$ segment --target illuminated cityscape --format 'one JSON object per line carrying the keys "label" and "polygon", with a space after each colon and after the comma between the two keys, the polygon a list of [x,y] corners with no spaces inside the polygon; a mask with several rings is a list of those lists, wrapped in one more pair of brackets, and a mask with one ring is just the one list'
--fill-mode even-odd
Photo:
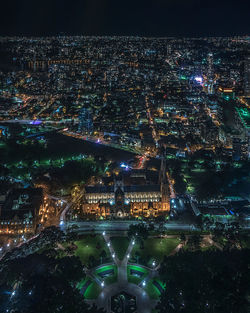
{"label": "illuminated cityscape", "polygon": [[[87,1],[80,19],[77,11],[78,5],[68,13],[64,1],[57,7],[48,5],[44,11],[31,14],[33,6],[24,6],[20,13],[23,18],[33,17],[33,24],[23,21],[19,31],[16,22],[4,29],[0,40],[0,312],[25,313],[106,313],[207,313],[248,313],[250,306],[249,268],[250,248],[250,37],[246,35],[234,35],[229,21],[217,31],[219,11],[232,12],[230,8],[211,3],[214,8],[214,25],[207,26],[212,35],[207,35],[205,26],[197,19],[200,29],[191,20],[198,11],[198,1],[187,4],[168,1],[152,5],[152,21],[159,16],[159,25],[154,27],[150,21],[147,3],[133,7],[138,16],[138,33],[129,26],[124,30],[121,12],[113,4],[111,9],[107,0],[101,5]],[[79,25],[84,25],[83,36],[73,28],[68,28],[67,35],[60,32],[73,10]],[[166,26],[173,24],[176,30],[163,33],[163,11],[169,19]],[[184,19],[190,14],[187,24],[181,24],[184,36],[179,34],[177,13]],[[41,15],[47,18],[49,30],[40,35]],[[112,23],[121,19],[118,29],[103,20],[110,15]],[[134,25],[135,21],[132,13],[126,21]],[[148,24],[152,31],[141,31]],[[51,26],[52,15],[57,26]],[[224,30],[229,27],[231,36]]]}

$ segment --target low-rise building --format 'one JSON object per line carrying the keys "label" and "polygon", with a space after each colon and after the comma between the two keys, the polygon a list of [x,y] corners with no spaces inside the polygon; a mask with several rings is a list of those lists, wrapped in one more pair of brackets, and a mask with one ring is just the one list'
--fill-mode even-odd
{"label": "low-rise building", "polygon": [[19,189],[14,189],[8,193],[5,201],[1,207],[0,216],[0,234],[15,234],[34,233],[40,221],[39,215],[43,209],[43,192],[41,188],[23,188]]}

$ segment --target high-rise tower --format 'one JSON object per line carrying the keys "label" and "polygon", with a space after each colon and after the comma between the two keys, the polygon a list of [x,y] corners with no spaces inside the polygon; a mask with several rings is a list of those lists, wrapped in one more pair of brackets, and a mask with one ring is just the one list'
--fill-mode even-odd
{"label": "high-rise tower", "polygon": [[209,53],[207,59],[207,76],[208,92],[209,94],[213,94],[213,84],[214,76],[213,59],[213,54],[211,53]]}
{"label": "high-rise tower", "polygon": [[93,118],[91,112],[89,108],[84,107],[80,109],[79,116],[79,122],[78,131],[83,133],[90,134],[93,130]]}

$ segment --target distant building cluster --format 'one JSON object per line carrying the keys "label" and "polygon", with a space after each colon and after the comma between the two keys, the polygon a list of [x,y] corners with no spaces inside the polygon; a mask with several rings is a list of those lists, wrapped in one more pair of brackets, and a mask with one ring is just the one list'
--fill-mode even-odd
{"label": "distant building cluster", "polygon": [[[0,115],[2,120],[23,120],[47,125],[52,122],[78,134],[94,136],[98,140],[102,140],[112,144],[119,144],[131,148],[147,150],[157,154],[157,141],[162,141],[169,147],[175,149],[178,155],[184,155],[202,148],[211,149],[222,145],[225,154],[229,155],[236,159],[248,159],[250,155],[249,133],[247,116],[249,112],[250,82],[250,64],[248,51],[249,37],[180,39],[174,38],[102,37],[60,37],[47,38],[0,38],[1,47],[5,54],[5,71],[0,72],[1,89],[0,94],[1,100]],[[8,132],[1,127],[0,132],[1,137],[7,136]]]}
{"label": "distant building cluster", "polygon": [[[84,200],[78,207],[80,214],[102,217],[147,217],[163,215],[170,211],[174,214],[182,210],[189,201],[189,194],[211,199],[230,193],[234,186],[245,194],[248,187],[249,177],[247,167],[250,157],[250,70],[249,37],[205,38],[164,38],[60,36],[39,38],[11,37],[0,38],[1,52],[4,57],[0,72],[0,138],[2,146],[14,140],[22,148],[29,144],[37,149],[47,150],[49,140],[44,138],[44,134],[60,132],[59,137],[79,143],[88,142],[96,155],[100,145],[131,153],[140,160],[133,168],[123,164],[122,177],[112,167],[114,160],[110,156],[103,168],[85,184]],[[33,160],[31,155],[29,160],[20,161],[15,164],[22,173],[31,165],[33,170],[33,175],[25,173],[22,178],[31,181],[35,177],[46,179],[49,184],[62,189],[57,193],[63,194],[63,167],[67,161],[60,157],[56,160],[42,160],[47,172],[39,173],[41,159]],[[7,210],[5,203],[1,212],[1,223],[6,231],[19,224],[21,231],[37,226],[36,216],[40,209],[36,206],[22,215],[22,207],[29,206],[32,200],[24,194],[17,198],[18,210],[12,202]],[[155,165],[150,167],[158,171],[157,179],[148,179],[149,172],[143,173],[149,160]],[[13,170],[13,164],[6,164],[1,169],[0,179],[5,180],[5,173]],[[53,181],[50,169],[56,167],[57,173],[62,172],[61,181]],[[78,158],[69,157],[71,161],[82,161],[80,144],[77,148]],[[236,169],[241,170],[241,176],[235,179],[229,176]],[[95,181],[102,170],[103,180],[111,179],[102,184]],[[39,214],[41,222],[47,211],[45,207]],[[212,183],[206,187],[205,180],[208,176]],[[9,177],[8,181],[15,182],[15,178]],[[56,146],[49,148],[55,152]],[[227,182],[223,183],[221,177]]]}

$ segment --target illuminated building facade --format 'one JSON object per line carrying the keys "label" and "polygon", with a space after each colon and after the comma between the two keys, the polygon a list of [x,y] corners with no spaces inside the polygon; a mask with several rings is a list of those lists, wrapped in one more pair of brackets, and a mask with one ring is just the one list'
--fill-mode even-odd
{"label": "illuminated building facade", "polygon": [[234,88],[230,87],[224,87],[220,86],[218,89],[219,94],[223,97],[222,98],[226,100],[235,99],[235,93]]}
{"label": "illuminated building facade", "polygon": [[119,217],[123,217],[131,215],[137,217],[142,216],[147,217],[167,214],[169,210],[169,197],[168,188],[163,188],[161,184],[153,185],[125,185],[122,176],[117,178],[115,178],[114,185],[110,186],[92,186],[86,187],[85,202],[82,206],[84,212],[82,213],[98,215],[105,217],[110,216]]}

